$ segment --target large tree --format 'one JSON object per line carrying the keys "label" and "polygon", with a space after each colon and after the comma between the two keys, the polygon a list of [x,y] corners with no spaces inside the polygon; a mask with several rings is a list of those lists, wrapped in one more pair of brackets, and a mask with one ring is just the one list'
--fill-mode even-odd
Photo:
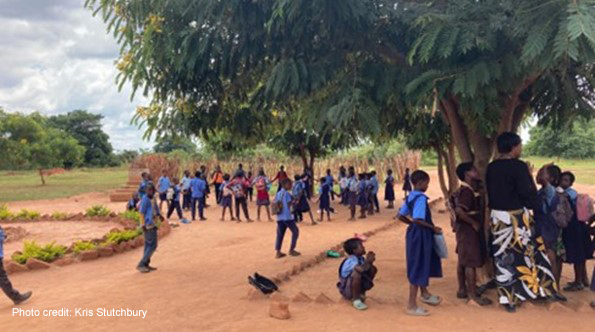
{"label": "large tree", "polygon": [[99,114],[94,114],[84,110],[75,110],[68,113],[49,117],[48,122],[49,125],[67,132],[75,138],[80,144],[86,148],[84,159],[85,165],[102,167],[110,165],[114,162],[113,149],[109,140],[109,136],[103,131],[101,121],[104,117]]}
{"label": "large tree", "polygon": [[530,131],[530,139],[526,150],[528,154],[539,156],[563,158],[578,158],[582,159],[591,158],[595,158],[595,121],[579,121],[572,122],[572,127],[555,129],[549,127],[535,126]]}
{"label": "large tree", "polygon": [[482,170],[493,156],[495,137],[503,131],[516,130],[524,117],[533,112],[545,123],[559,124],[576,114],[593,116],[593,63],[595,59],[595,0],[568,0],[487,1],[465,0],[436,1],[342,0],[183,1],[152,1],[130,0],[98,1],[88,0],[86,4],[100,13],[122,46],[120,85],[129,80],[135,89],[142,88],[144,93],[153,92],[152,104],[139,110],[138,117],[147,122],[149,130],[180,130],[180,123],[189,124],[187,132],[206,136],[224,127],[236,127],[242,137],[261,137],[257,134],[276,122],[271,112],[299,113],[303,128],[329,121],[367,136],[410,134],[412,128],[427,130],[401,119],[421,120],[409,114],[421,112],[440,118],[447,125],[450,145],[442,148],[448,155],[450,166],[461,160],[474,160]]}

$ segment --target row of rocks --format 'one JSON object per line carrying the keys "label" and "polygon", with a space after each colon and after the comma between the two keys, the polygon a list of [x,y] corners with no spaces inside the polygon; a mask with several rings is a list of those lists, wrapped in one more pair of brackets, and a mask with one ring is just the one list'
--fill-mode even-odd
{"label": "row of rocks", "polygon": [[[133,239],[116,244],[114,244],[107,246],[101,246],[95,249],[82,251],[76,254],[70,249],[67,252],[67,254],[50,263],[33,258],[29,258],[25,264],[21,264],[11,260],[4,261],[4,268],[8,274],[37,270],[49,269],[52,265],[62,267],[75,263],[89,261],[104,257],[110,257],[116,254],[122,253],[136,248],[144,246],[144,237],[141,235]],[[171,228],[168,223],[163,223],[158,232],[158,238],[160,239],[167,235],[171,232]]]}
{"label": "row of rocks", "polygon": [[134,221],[123,217],[112,211],[108,216],[89,216],[85,213],[80,212],[78,213],[74,213],[66,214],[64,217],[56,218],[54,216],[47,214],[41,215],[37,218],[31,219],[20,217],[16,217],[8,219],[4,219],[0,220],[0,223],[29,223],[33,222],[56,221],[102,221],[109,222],[107,221],[122,223],[134,223]]}

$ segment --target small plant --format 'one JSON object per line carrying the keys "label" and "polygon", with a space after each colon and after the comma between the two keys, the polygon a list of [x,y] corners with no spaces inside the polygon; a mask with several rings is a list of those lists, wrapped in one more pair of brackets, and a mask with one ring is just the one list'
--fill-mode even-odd
{"label": "small plant", "polygon": [[78,241],[74,243],[73,248],[73,253],[77,254],[83,251],[88,250],[92,250],[96,248],[98,246],[94,243],[89,241]]}
{"label": "small plant", "polygon": [[107,234],[105,242],[103,243],[104,245],[117,244],[133,239],[139,236],[142,232],[140,229],[135,229],[133,230],[127,230],[123,231],[111,232]]}
{"label": "small plant", "polygon": [[64,220],[68,218],[68,213],[63,212],[59,212],[57,211],[52,213],[52,218],[55,220]]}
{"label": "small plant", "polygon": [[121,213],[120,212],[120,216],[124,218],[129,220],[133,220],[138,224],[140,224],[140,213],[137,211],[132,210],[128,210]]}
{"label": "small plant", "polygon": [[0,204],[0,220],[3,220],[12,219],[14,216],[9,210],[6,204]]}
{"label": "small plant", "polygon": [[109,209],[102,205],[94,205],[86,210],[86,212],[87,216],[91,217],[96,216],[104,217],[110,215],[111,211]]}
{"label": "small plant", "polygon": [[40,217],[40,213],[36,211],[31,211],[26,209],[22,209],[20,212],[15,215],[16,218],[20,218],[28,220],[31,220],[36,219]]}
{"label": "small plant", "polygon": [[43,246],[38,245],[35,241],[25,241],[23,251],[21,254],[14,253],[12,257],[14,261],[22,264],[26,263],[29,258],[34,258],[43,261],[47,262],[51,262],[62,256],[66,253],[67,248],[64,246],[55,244],[55,242],[50,243]]}

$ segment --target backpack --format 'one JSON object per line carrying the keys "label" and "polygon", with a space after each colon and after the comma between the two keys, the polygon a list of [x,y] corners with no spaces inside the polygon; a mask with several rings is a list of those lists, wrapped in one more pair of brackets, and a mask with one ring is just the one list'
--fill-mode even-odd
{"label": "backpack", "polygon": [[243,185],[240,181],[232,186],[232,190],[236,198],[237,197],[244,197],[244,194]]}
{"label": "backpack", "polygon": [[257,178],[255,185],[256,190],[259,191],[265,191],[267,186],[266,185],[266,181],[264,177],[261,177]]}
{"label": "backpack", "polygon": [[555,204],[555,208],[552,212],[552,216],[556,223],[558,227],[562,229],[566,228],[570,222],[573,216],[574,212],[571,205],[569,196],[564,192],[560,192],[556,191],[556,195],[557,201]]}
{"label": "backpack", "polygon": [[272,206],[271,207],[271,212],[275,215],[277,215],[281,213],[283,209],[283,202],[285,199],[285,195],[287,194],[286,192],[280,197],[282,198],[278,201],[273,202]]}
{"label": "backpack", "polygon": [[166,199],[169,200],[173,200],[174,198],[175,191],[173,187],[171,187],[167,189],[166,194]]}
{"label": "backpack", "polygon": [[582,222],[588,222],[595,212],[594,209],[594,203],[592,198],[587,194],[578,194],[577,199],[576,207],[577,219]]}

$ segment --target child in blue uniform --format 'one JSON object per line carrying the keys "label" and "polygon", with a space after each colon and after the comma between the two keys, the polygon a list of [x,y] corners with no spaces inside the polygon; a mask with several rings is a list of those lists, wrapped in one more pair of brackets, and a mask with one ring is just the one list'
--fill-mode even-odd
{"label": "child in blue uniform", "polygon": [[359,174],[358,191],[357,201],[360,206],[360,214],[359,218],[361,219],[366,218],[366,212],[368,208],[369,201],[368,192],[369,194],[368,187],[368,182],[366,179],[366,174],[364,173]]}
{"label": "child in blue uniform", "polygon": [[394,207],[395,194],[394,191],[394,183],[395,181],[393,176],[393,172],[390,168],[387,172],[387,177],[385,180],[385,192],[384,199],[389,202],[388,203],[387,209],[393,209]]}
{"label": "child in blue uniform", "polygon": [[339,268],[339,280],[337,287],[343,298],[352,302],[353,307],[358,310],[365,310],[368,308],[365,302],[367,291],[373,288],[373,280],[377,273],[377,269],[373,264],[376,258],[374,252],[370,252],[366,254],[365,248],[361,239],[357,238],[352,238],[344,242],[343,246],[345,251],[349,256],[342,262]]}
{"label": "child in blue uniform", "polygon": [[430,182],[430,177],[426,172],[419,170],[412,173],[411,180],[415,189],[409,194],[398,215],[400,220],[409,225],[406,234],[406,246],[407,274],[410,286],[407,314],[417,316],[426,316],[430,314],[426,309],[417,306],[417,297],[418,289],[421,289],[421,301],[430,305],[437,305],[441,303],[441,298],[431,294],[427,289],[430,277],[442,277],[442,271],[440,258],[434,249],[434,234],[439,234],[443,231],[433,224],[431,213],[427,202],[428,198],[425,194]]}
{"label": "child in blue uniform", "polygon": [[319,204],[320,216],[319,221],[323,221],[324,213],[325,211],[327,214],[328,221],[332,221],[330,215],[332,209],[330,205],[331,197],[330,195],[335,193],[332,188],[332,181],[329,181],[324,177],[320,179],[321,186],[319,190],[320,195],[318,199]]}
{"label": "child in blue uniform", "polygon": [[5,235],[3,230],[0,225],[0,287],[6,295],[8,297],[12,300],[15,305],[17,305],[25,301],[32,296],[32,291],[20,294],[16,289],[14,289],[8,277],[3,265],[3,243],[5,239]]}
{"label": "child in blue uniform", "polygon": [[146,273],[157,270],[155,267],[150,266],[150,260],[157,247],[157,243],[158,239],[157,234],[157,229],[155,217],[161,218],[158,208],[153,201],[155,193],[155,188],[152,184],[148,184],[146,194],[141,201],[139,210],[141,217],[141,226],[143,231],[144,241],[144,247],[143,256],[136,269],[142,273]]}

